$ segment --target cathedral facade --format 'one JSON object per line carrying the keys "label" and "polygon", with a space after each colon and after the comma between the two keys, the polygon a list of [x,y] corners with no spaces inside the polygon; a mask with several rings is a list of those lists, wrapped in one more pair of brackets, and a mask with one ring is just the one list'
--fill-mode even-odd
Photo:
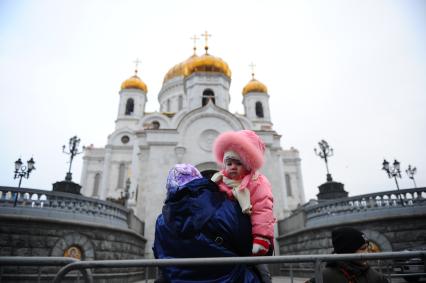
{"label": "cathedral facade", "polygon": [[215,162],[212,151],[212,143],[221,132],[248,129],[255,131],[266,143],[265,164],[260,171],[271,181],[274,198],[274,212],[278,220],[288,216],[289,212],[305,202],[299,154],[296,149],[282,149],[280,142],[281,136],[274,131],[270,116],[269,95],[265,85],[253,77],[242,90],[242,98],[245,114],[232,114],[229,110],[230,97],[231,71],[227,63],[220,58],[208,54],[208,47],[202,56],[194,55],[171,68],[165,75],[162,87],[158,95],[160,111],[151,113],[145,112],[148,88],[136,74],[122,83],[117,117],[114,132],[109,135],[106,146],[102,148],[89,147],[85,149],[81,179],[82,191],[83,195],[103,199],[118,199],[124,194],[127,180],[131,180],[127,204],[141,220],[145,222],[146,256],[150,258],[156,219],[160,213],[166,194],[165,185],[168,171],[175,163],[189,163],[195,165],[207,177],[218,171],[219,167]]}

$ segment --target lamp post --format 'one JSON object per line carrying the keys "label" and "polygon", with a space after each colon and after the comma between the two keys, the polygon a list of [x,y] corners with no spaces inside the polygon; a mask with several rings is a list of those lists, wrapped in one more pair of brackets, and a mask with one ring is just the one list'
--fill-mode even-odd
{"label": "lamp post", "polygon": [[406,170],[406,172],[409,178],[413,180],[414,186],[414,188],[418,188],[417,187],[414,176],[416,174],[417,170],[417,168],[415,167],[411,167],[411,166],[410,164]]}
{"label": "lamp post", "polygon": [[393,164],[391,167],[389,163],[385,158],[382,164],[383,165],[382,170],[383,170],[387,173],[389,178],[394,178],[397,187],[398,193],[398,197],[401,201],[402,205],[404,205],[404,204],[400,196],[399,191],[400,190],[397,178],[401,178],[400,167],[400,162],[399,162],[395,159]]}
{"label": "lamp post", "polygon": [[[75,136],[69,139],[69,150],[67,153],[65,150],[66,146],[64,144],[63,147],[63,153],[68,154],[70,155],[69,168],[65,178],[66,181],[70,181],[72,180],[72,176],[71,169],[73,158],[77,155],[82,153],[83,151],[78,151],[78,147],[80,142],[80,139]],[[86,148],[83,145],[83,150]]]}
{"label": "lamp post", "polygon": [[[31,171],[36,169],[34,166],[35,162],[31,156],[31,159],[27,161],[27,166],[23,165],[23,164],[20,157],[15,163],[14,179],[15,179],[19,178],[19,182],[18,187],[19,189],[21,186],[22,178],[29,178]],[[14,205],[12,206],[16,207],[18,196],[18,192],[16,192],[14,200]]]}
{"label": "lamp post", "polygon": [[326,167],[327,173],[327,180],[328,182],[332,181],[332,177],[330,173],[329,174],[328,162],[328,158],[334,155],[333,150],[325,140],[321,140],[318,144],[320,148],[320,152],[319,150],[318,152],[316,148],[314,148],[315,155],[316,153],[320,158],[324,159]]}

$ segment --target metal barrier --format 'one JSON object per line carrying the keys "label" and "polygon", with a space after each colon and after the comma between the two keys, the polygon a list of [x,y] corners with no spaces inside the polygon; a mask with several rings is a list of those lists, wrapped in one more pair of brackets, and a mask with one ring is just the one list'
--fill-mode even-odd
{"label": "metal barrier", "polygon": [[[414,251],[410,252],[391,252],[377,253],[355,254],[308,255],[275,256],[247,257],[196,258],[166,259],[124,260],[81,261],[69,264],[63,267],[57,274],[53,282],[60,283],[66,274],[73,270],[79,270],[91,268],[102,268],[137,267],[161,266],[206,265],[250,264],[289,263],[311,262],[314,263],[315,279],[317,283],[323,283],[321,272],[321,263],[326,262],[344,260],[352,261],[357,260],[396,259],[410,258],[417,257],[426,258],[426,251]],[[94,282],[91,277],[88,282]]]}
{"label": "metal barrier", "polygon": [[338,261],[354,261],[396,259],[403,259],[419,257],[425,260],[426,256],[426,251],[415,251],[405,252],[398,252],[369,253],[361,254],[337,254],[315,255],[266,256],[258,257],[232,257],[210,258],[191,258],[169,259],[150,259],[128,260],[106,260],[80,261],[69,258],[24,257],[0,257],[0,265],[22,265],[43,266],[50,265],[63,266],[56,275],[53,281],[55,283],[61,282],[70,271],[79,270],[83,275],[85,282],[93,283],[93,276],[90,269],[95,268],[123,268],[127,267],[176,266],[191,265],[195,266],[202,265],[218,265],[251,264],[294,263],[310,262],[314,264],[315,279],[317,283],[323,283],[321,272],[321,265],[323,262]]}
{"label": "metal barrier", "polygon": [[[40,282],[40,267],[51,266],[64,266],[80,261],[74,258],[64,257],[25,257],[15,256],[17,257],[9,256],[4,257],[0,257],[0,282],[1,282],[3,266],[35,266],[39,267],[38,270],[38,282]],[[87,269],[80,269],[80,273],[81,272],[86,282],[91,282],[92,278],[91,270]]]}

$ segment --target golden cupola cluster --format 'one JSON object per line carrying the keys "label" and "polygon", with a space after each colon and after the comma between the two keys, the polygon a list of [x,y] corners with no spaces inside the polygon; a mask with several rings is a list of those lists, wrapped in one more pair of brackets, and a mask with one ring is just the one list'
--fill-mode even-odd
{"label": "golden cupola cluster", "polygon": [[148,91],[147,86],[137,75],[137,70],[135,70],[135,75],[124,81],[121,85],[121,90],[126,89],[139,89],[145,92],[146,94]]}
{"label": "golden cupola cluster", "polygon": [[253,77],[246,85],[243,89],[242,94],[245,95],[248,93],[252,92],[267,93],[267,89],[266,85],[255,79],[253,74]]}
{"label": "golden cupola cluster", "polygon": [[199,72],[221,73],[230,79],[231,77],[231,71],[228,65],[225,61],[218,57],[216,57],[206,53],[205,55],[199,56],[194,54],[186,60],[176,65],[169,70],[166,74],[164,78],[164,82],[176,77],[180,76],[187,77],[194,73]]}

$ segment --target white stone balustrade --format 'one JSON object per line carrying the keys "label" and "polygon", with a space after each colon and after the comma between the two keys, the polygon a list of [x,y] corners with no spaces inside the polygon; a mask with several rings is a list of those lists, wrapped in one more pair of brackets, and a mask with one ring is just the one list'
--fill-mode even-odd
{"label": "white stone balustrade", "polygon": [[393,191],[388,191],[356,196],[334,200],[320,202],[314,205],[306,206],[303,209],[306,214],[306,227],[315,227],[325,225],[329,223],[347,223],[369,218],[392,217],[409,213],[414,215],[417,214],[426,214],[426,188],[422,188],[397,190]]}
{"label": "white stone balustrade", "polygon": [[[0,187],[0,214],[5,215],[26,215],[30,217],[34,217],[54,219],[59,221],[64,220],[81,222],[82,221],[91,223],[104,224],[122,228],[133,228],[128,225],[129,210],[117,204],[73,194],[59,192],[10,187]],[[14,199],[16,193],[18,193],[18,199],[16,207],[13,207]]]}

